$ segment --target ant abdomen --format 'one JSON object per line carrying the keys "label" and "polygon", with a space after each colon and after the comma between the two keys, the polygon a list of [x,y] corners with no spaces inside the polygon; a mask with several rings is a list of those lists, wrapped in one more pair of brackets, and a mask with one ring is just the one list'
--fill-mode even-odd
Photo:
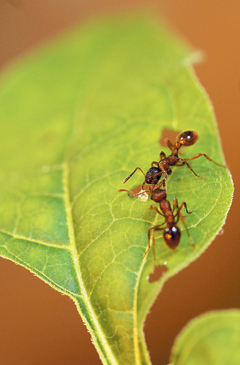
{"label": "ant abdomen", "polygon": [[194,144],[198,139],[198,134],[196,132],[192,131],[185,131],[178,136],[177,140],[181,145],[186,146],[190,146]]}
{"label": "ant abdomen", "polygon": [[164,234],[163,236],[166,243],[170,249],[175,250],[179,244],[181,237],[181,233],[179,229],[175,224],[174,226],[170,227],[166,227],[164,230]]}

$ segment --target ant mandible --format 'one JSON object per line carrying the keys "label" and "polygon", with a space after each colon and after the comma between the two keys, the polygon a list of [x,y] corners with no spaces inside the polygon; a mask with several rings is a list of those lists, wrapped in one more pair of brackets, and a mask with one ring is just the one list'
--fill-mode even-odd
{"label": "ant mandible", "polygon": [[[202,179],[206,179],[205,177],[201,177],[195,172],[187,161],[193,160],[202,156],[203,156],[208,160],[214,163],[219,166],[226,167],[218,163],[213,160],[207,155],[203,153],[199,153],[190,158],[185,159],[179,158],[178,154],[181,147],[184,146],[190,146],[196,143],[198,139],[198,134],[193,131],[185,131],[178,136],[174,145],[168,139],[164,140],[167,146],[171,151],[171,153],[168,157],[163,151],[160,154],[160,162],[154,161],[151,163],[151,167],[145,175],[143,171],[140,167],[136,167],[135,169],[128,177],[124,179],[123,184],[125,184],[133,175],[139,169],[144,175],[145,179],[142,185],[142,191],[145,184],[152,184],[150,190],[154,191],[153,190],[159,187],[163,184],[165,189],[165,181],[168,175],[171,175],[172,172],[171,167],[174,166],[182,166],[186,165],[197,177]],[[131,196],[135,196],[140,195],[140,193],[136,194],[133,193]],[[165,175],[160,181],[160,179],[163,174]]]}
{"label": "ant mandible", "polygon": [[[151,198],[154,202],[159,203],[160,210],[153,205],[148,208],[151,210],[155,210],[157,213],[165,218],[165,221],[161,224],[156,225],[152,226],[148,229],[148,248],[144,254],[144,258],[147,255],[150,249],[151,233],[152,230],[152,245],[154,261],[153,262],[153,267],[154,269],[156,260],[155,247],[155,231],[163,230],[163,237],[166,243],[170,249],[175,250],[179,244],[181,237],[181,233],[177,225],[180,218],[185,227],[190,241],[192,246],[195,247],[195,246],[189,233],[185,221],[181,211],[184,206],[186,211],[190,215],[193,211],[188,211],[186,202],[182,202],[178,207],[178,202],[176,197],[173,198],[173,209],[171,208],[171,204],[167,199],[167,195],[166,190],[160,189],[158,188],[150,192]],[[166,223],[166,228],[161,227]],[[177,212],[174,214],[175,210]]]}

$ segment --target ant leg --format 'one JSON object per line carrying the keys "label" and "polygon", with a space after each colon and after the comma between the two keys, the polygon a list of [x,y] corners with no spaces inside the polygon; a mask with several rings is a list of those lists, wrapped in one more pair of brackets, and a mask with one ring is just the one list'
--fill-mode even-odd
{"label": "ant leg", "polygon": [[200,157],[203,156],[208,160],[212,162],[221,167],[227,167],[224,165],[222,165],[218,163],[213,160],[207,155],[202,153],[199,153],[190,158],[184,159],[185,161],[188,160],[192,160]]}
{"label": "ant leg", "polygon": [[186,202],[182,202],[180,205],[176,214],[178,216],[178,220],[177,221],[179,220],[179,216],[181,218],[183,225],[184,225],[189,238],[190,242],[193,247],[195,247],[195,245],[190,235],[185,222],[184,217],[181,212],[181,210],[183,207],[184,206],[186,210],[187,213],[189,214],[193,212],[193,209],[190,213],[187,209],[187,205]]}
{"label": "ant leg", "polygon": [[145,193],[149,194],[148,193],[148,191],[146,190],[142,190],[138,193],[134,193],[130,190],[124,189],[119,189],[118,192],[128,192],[131,198],[132,197],[136,197],[141,195]]}
{"label": "ant leg", "polygon": [[187,207],[187,203],[186,202],[182,202],[179,209],[181,210],[183,207],[184,206],[187,213],[188,214],[192,214],[190,213],[194,212],[194,210],[188,211]]}
{"label": "ant leg", "polygon": [[159,228],[159,226],[154,228],[156,229],[153,231],[152,242],[153,259],[153,271],[156,265],[156,260],[155,245],[155,238],[154,231],[156,230],[161,231],[159,230],[163,230],[163,228]]}
{"label": "ant leg", "polygon": [[169,139],[165,139],[164,141],[167,147],[172,151],[173,151],[175,146],[173,145]]}
{"label": "ant leg", "polygon": [[192,168],[185,160],[179,159],[179,160],[175,166],[182,166],[187,165],[187,166],[197,177],[202,179],[206,179],[206,177],[202,177],[197,174]]}
{"label": "ant leg", "polygon": [[166,189],[166,180],[165,178],[162,182],[163,188],[165,191]]}
{"label": "ant leg", "polygon": [[167,157],[165,153],[162,151],[160,153],[160,160],[162,160]]}
{"label": "ant leg", "polygon": [[146,182],[144,179],[144,183],[143,181],[141,188],[143,192],[145,190],[143,188]]}
{"label": "ant leg", "polygon": [[[164,173],[164,177],[160,180],[158,184],[159,186],[163,185],[165,190],[166,190],[165,182],[167,178],[168,175],[166,171],[164,170],[163,169],[161,173]],[[155,177],[157,175],[156,173]]]}
{"label": "ant leg", "polygon": [[159,184],[153,185],[153,187],[154,189],[152,190],[159,189],[162,185],[163,187],[163,189],[166,190],[166,180],[164,177],[160,182]]}
{"label": "ant leg", "polygon": [[151,232],[149,231],[153,230],[152,240],[155,240],[154,234],[155,226],[151,226],[148,230],[148,245],[147,249],[143,255],[144,258],[148,253],[150,249],[150,246]]}
{"label": "ant leg", "polygon": [[195,210],[188,211],[187,207],[187,203],[186,202],[182,202],[180,205],[180,208],[178,205],[178,201],[176,197],[174,197],[173,200],[173,213],[175,209],[177,209],[177,213],[176,213],[175,217],[178,216],[178,212],[182,210],[183,206],[184,206],[187,213],[190,214]]}
{"label": "ant leg", "polygon": [[154,205],[150,205],[152,206],[148,207],[149,210],[154,210],[159,214],[162,216],[164,216],[164,214],[162,214]]}
{"label": "ant leg", "polygon": [[187,214],[192,214],[190,213],[194,212],[194,210],[188,211],[187,207],[187,203],[185,202],[183,202],[179,205],[181,206],[178,206],[178,202],[176,198],[175,196],[173,199],[173,210],[174,212],[175,208],[177,208],[177,212],[175,216],[175,217],[177,216],[178,218],[177,223],[179,219],[179,213],[182,209],[184,206]]}
{"label": "ant leg", "polygon": [[140,170],[144,176],[145,179],[145,174],[141,168],[140,167],[136,167],[136,168],[128,177],[124,179],[123,184],[125,184],[133,175],[137,170]]}
{"label": "ant leg", "polygon": [[173,200],[173,210],[172,210],[174,214],[175,209],[177,209],[177,212],[175,216],[178,215],[178,209],[179,209],[178,205],[178,201],[176,197],[174,197]]}
{"label": "ant leg", "polygon": [[153,230],[152,239],[153,254],[154,258],[153,263],[153,267],[154,269],[156,260],[155,249],[155,236],[154,231],[157,230],[163,230],[163,228],[160,228],[165,222],[159,225],[153,226],[151,226],[148,230],[148,247],[143,256],[144,258],[148,253],[149,252],[151,245],[150,247],[151,234],[151,230]]}
{"label": "ant leg", "polygon": [[166,192],[166,188],[165,179],[164,179],[159,182],[161,183],[156,184],[152,184],[150,190],[150,192],[152,192],[157,189],[161,188],[163,185],[163,188]]}
{"label": "ant leg", "polygon": [[151,164],[151,166],[152,168],[155,164],[158,168],[158,162],[157,161],[153,161]]}

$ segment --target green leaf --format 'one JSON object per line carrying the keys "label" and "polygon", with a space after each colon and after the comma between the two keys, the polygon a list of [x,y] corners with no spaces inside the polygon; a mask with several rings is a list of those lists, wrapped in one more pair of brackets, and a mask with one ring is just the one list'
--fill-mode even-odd
{"label": "green leaf", "polygon": [[[73,298],[104,364],[150,364],[142,329],[147,312],[166,280],[199,256],[210,243],[224,223],[232,198],[232,182],[228,171],[202,158],[191,162],[195,171],[208,180],[201,180],[185,167],[175,169],[168,181],[168,197],[171,202],[175,194],[179,201],[185,200],[194,213],[187,217],[187,225],[195,243],[193,249],[181,222],[178,226],[183,230],[180,247],[172,252],[164,243],[161,236],[157,235],[156,244],[157,264],[164,264],[168,271],[159,281],[150,284],[147,279],[152,269],[152,252],[143,258],[148,243],[147,230],[157,220],[156,213],[146,208],[152,203],[130,198],[127,193],[118,193],[124,179],[137,165],[147,172],[152,161],[158,159],[161,148],[158,143],[164,127],[175,131],[194,130],[200,134],[199,142],[185,150],[187,158],[198,152],[204,152],[219,163],[224,163],[211,104],[195,78],[189,62],[196,59],[191,50],[149,16],[132,16],[99,21],[75,30],[19,63],[12,66],[2,78],[0,92],[1,156],[0,187],[0,254],[28,269],[51,286]],[[127,185],[131,188],[141,183],[144,177],[136,173]]]}
{"label": "green leaf", "polygon": [[177,338],[172,351],[171,364],[178,365],[200,365],[204,364],[213,365],[217,364],[218,365],[240,365],[240,310],[226,310],[224,311],[213,311],[200,316],[190,322],[182,331]]}

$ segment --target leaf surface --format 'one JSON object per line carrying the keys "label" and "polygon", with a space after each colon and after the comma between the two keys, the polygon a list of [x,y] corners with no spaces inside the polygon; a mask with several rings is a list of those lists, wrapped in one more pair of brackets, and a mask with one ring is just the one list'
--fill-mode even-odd
{"label": "leaf surface", "polygon": [[193,320],[185,327],[177,338],[173,348],[171,360],[171,364],[178,365],[200,365],[204,364],[213,365],[227,365],[225,364],[238,365],[240,362],[240,310],[226,310],[224,311],[213,311],[200,316]]}
{"label": "leaf surface", "polygon": [[[181,243],[177,251],[170,251],[159,234],[156,241],[157,264],[165,264],[167,272],[160,280],[150,284],[147,279],[152,269],[152,252],[143,258],[148,243],[147,229],[159,220],[155,212],[146,209],[152,203],[130,198],[126,193],[117,193],[123,180],[137,166],[141,166],[146,173],[152,161],[157,160],[162,149],[158,142],[165,127],[174,131],[195,130],[200,134],[199,142],[185,150],[185,156],[190,157],[199,152],[204,152],[219,163],[224,163],[211,104],[195,78],[190,65],[192,51],[149,16],[133,16],[96,22],[71,32],[7,70],[2,79],[0,90],[1,155],[0,186],[0,254],[28,269],[54,288],[70,296],[74,301],[92,336],[95,345],[104,364],[150,364],[142,329],[147,312],[166,280],[199,256],[210,243],[224,223],[232,199],[232,181],[227,169],[219,167],[201,157],[191,163],[196,172],[208,180],[200,180],[186,168],[176,168],[167,183],[169,201],[176,195],[179,201],[185,200],[194,213],[187,217],[187,225],[195,244],[195,250],[190,244],[183,226],[179,223],[182,233]],[[130,189],[141,183],[144,177],[136,174],[127,184]]]}

